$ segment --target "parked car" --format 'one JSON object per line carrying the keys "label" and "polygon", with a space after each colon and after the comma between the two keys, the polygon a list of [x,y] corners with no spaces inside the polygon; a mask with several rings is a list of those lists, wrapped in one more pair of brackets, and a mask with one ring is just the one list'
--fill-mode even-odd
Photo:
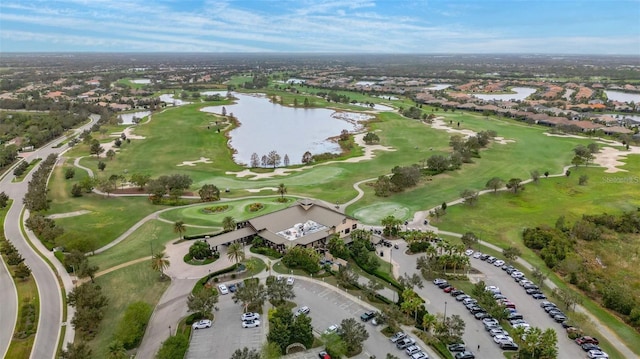
{"label": "parked car", "polygon": [[323,332],[326,334],[335,333],[339,333],[340,328],[339,327],[338,325],[334,324],[330,326]]}
{"label": "parked car", "polygon": [[245,328],[251,328],[260,326],[260,321],[256,319],[257,320],[251,320],[243,321],[242,323],[242,327]]}
{"label": "parked car", "polygon": [[331,359],[330,355],[325,351],[321,351],[318,355],[320,359]]}
{"label": "parked car", "polygon": [[445,288],[444,287],[444,292],[446,293],[450,293],[451,291],[456,290],[455,287],[450,286]]}
{"label": "parked car", "polygon": [[305,306],[298,308],[294,314],[296,317],[302,314],[306,314],[305,315],[309,314],[310,310],[308,306]]}
{"label": "parked car", "polygon": [[485,254],[480,254],[482,255],[478,258],[481,260],[486,261],[490,256],[491,255]]}
{"label": "parked car", "polygon": [[235,293],[237,290],[237,286],[234,284],[230,284],[228,288],[228,289],[231,293]]}
{"label": "parked car", "polygon": [[470,256],[474,254],[474,250],[470,249],[468,249],[465,251],[465,255]]}
{"label": "parked car", "polygon": [[474,253],[473,253],[472,257],[476,259],[482,258],[481,257],[483,254],[480,252],[476,252]]}
{"label": "parked car", "polygon": [[496,328],[492,329],[489,330],[489,333],[492,337],[498,335],[507,333],[501,327],[500,328]]}
{"label": "parked car", "polygon": [[608,354],[600,350],[589,350],[587,353],[587,357],[591,359],[604,359],[609,357]]}
{"label": "parked car", "polygon": [[452,352],[458,352],[465,351],[466,349],[465,345],[462,343],[453,343],[455,344],[450,344],[446,347]]}
{"label": "parked car", "polygon": [[502,350],[516,350],[516,352],[519,348],[517,344],[512,341],[502,341],[504,342],[500,342],[499,345]]}
{"label": "parked car", "polygon": [[462,301],[466,299],[470,298],[470,296],[465,294],[461,294],[457,296],[456,297],[456,301]]}
{"label": "parked car", "polygon": [[415,345],[411,345],[405,349],[405,351],[407,355],[411,355],[418,352],[422,351],[422,350],[419,346]]}
{"label": "parked car", "polygon": [[581,345],[582,349],[586,352],[586,351],[595,350],[601,350],[601,349],[598,345],[591,343],[586,343]]}
{"label": "parked car", "polygon": [[504,341],[508,341],[513,342],[513,340],[510,336],[503,334],[499,335],[497,335],[493,337],[494,342],[498,344],[499,344]]}
{"label": "parked car", "polygon": [[225,295],[229,293],[229,291],[225,284],[220,284],[218,287],[220,294]]}
{"label": "parked car", "polygon": [[295,280],[294,278],[290,276],[291,277],[288,277],[286,282],[288,286],[289,285],[293,285]]}
{"label": "parked car", "polygon": [[505,261],[503,260],[498,259],[498,261],[497,259],[494,263],[493,262],[494,266],[498,267],[502,267],[505,263]]}
{"label": "parked car", "polygon": [[533,298],[538,300],[543,299],[547,299],[546,295],[545,295],[542,293],[535,293],[531,295],[532,297]]}
{"label": "parked car", "polygon": [[442,284],[443,283],[447,283],[447,281],[445,279],[437,278],[433,280],[433,284],[438,285]]}
{"label": "parked car", "polygon": [[462,351],[464,352],[459,352],[453,357],[456,359],[475,359],[475,355],[470,351]]}
{"label": "parked car", "polygon": [[487,312],[482,311],[474,314],[474,317],[477,319],[482,319],[486,318],[490,316]]}
{"label": "parked car", "polygon": [[456,297],[462,294],[464,294],[464,292],[463,291],[458,289],[453,289],[455,290],[452,290],[449,294],[454,297]]}
{"label": "parked car", "polygon": [[540,307],[542,308],[549,307],[557,307],[556,304],[553,303],[545,300],[540,303]]}
{"label": "parked car", "polygon": [[420,351],[411,355],[411,359],[429,359],[428,354],[423,351]]}
{"label": "parked car", "polygon": [[396,345],[398,349],[404,349],[416,343],[415,339],[414,339],[410,337],[404,337],[406,338],[399,340],[401,341],[396,342]]}
{"label": "parked car", "polygon": [[250,312],[242,314],[241,319],[243,321],[260,319],[260,315],[257,313],[253,312]]}
{"label": "parked car", "polygon": [[195,330],[207,328],[210,328],[212,324],[212,321],[207,319],[204,319],[197,322],[195,322],[192,324],[192,328]]}
{"label": "parked car", "polygon": [[375,312],[373,311],[368,311],[364,313],[360,316],[360,319],[364,322],[366,322],[374,318],[375,316]]}
{"label": "parked car", "polygon": [[588,336],[583,336],[578,338],[577,339],[576,337],[575,342],[580,345],[587,343],[595,344],[597,345],[599,344],[599,340],[597,338]]}
{"label": "parked car", "polygon": [[403,332],[398,332],[389,338],[391,342],[395,343],[400,340],[405,338],[407,335]]}

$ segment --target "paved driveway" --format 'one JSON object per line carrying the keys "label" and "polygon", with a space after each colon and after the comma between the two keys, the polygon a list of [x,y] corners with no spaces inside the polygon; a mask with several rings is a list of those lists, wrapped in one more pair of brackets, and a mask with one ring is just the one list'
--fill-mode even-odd
{"label": "paved driveway", "polygon": [[215,312],[215,320],[211,328],[192,331],[192,336],[186,359],[217,358],[230,358],[233,352],[244,347],[259,349],[266,340],[266,333],[264,322],[265,318],[261,318],[261,326],[256,328],[242,328],[241,323],[242,308],[239,304],[233,303],[232,293],[220,296],[217,306],[220,310]]}

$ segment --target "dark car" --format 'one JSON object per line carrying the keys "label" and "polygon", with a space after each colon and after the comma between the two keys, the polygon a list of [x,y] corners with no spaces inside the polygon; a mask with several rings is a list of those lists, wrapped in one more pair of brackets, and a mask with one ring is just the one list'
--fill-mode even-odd
{"label": "dark car", "polygon": [[487,312],[481,311],[483,312],[478,312],[474,314],[474,317],[479,320],[482,319],[490,317],[490,316]]}
{"label": "dark car", "polygon": [[559,314],[553,317],[554,321],[559,322],[557,323],[562,323],[568,320],[568,319],[565,315],[561,314]]}
{"label": "dark car", "polygon": [[375,312],[373,311],[368,311],[364,313],[360,316],[360,319],[364,322],[366,322],[374,318],[375,316]]}
{"label": "dark car", "polygon": [[228,290],[232,293],[236,292],[237,290],[237,286],[235,284],[231,284],[228,286]]}
{"label": "dark car", "polygon": [[506,342],[501,342],[499,345],[502,350],[516,350],[516,352],[519,348],[518,345],[513,342],[508,342],[504,341]]}
{"label": "dark car", "polygon": [[449,351],[454,352],[461,352],[466,350],[466,348],[464,344],[462,343],[455,343],[453,344],[449,344],[448,347]]}
{"label": "dark car", "polygon": [[465,352],[460,352],[455,355],[455,359],[475,359],[475,355],[472,352],[468,351],[463,351]]}
{"label": "dark car", "polygon": [[451,287],[451,284],[447,283],[443,283],[438,285],[437,286],[441,289],[443,289]]}
{"label": "dark car", "polygon": [[485,261],[491,256],[487,254],[486,254],[482,254],[480,257],[481,260]]}
{"label": "dark car", "polygon": [[457,289],[453,290],[450,293],[451,296],[456,297],[459,295],[463,294],[465,293],[461,290]]}
{"label": "dark car", "polygon": [[591,343],[586,343],[582,345],[581,344],[581,348],[585,351],[594,350],[601,350],[601,349],[598,345]]}
{"label": "dark car", "polygon": [[531,295],[532,297],[533,298],[539,300],[543,299],[547,299],[546,295],[545,295],[542,293],[535,293]]}
{"label": "dark car", "polygon": [[599,345],[599,341],[597,338],[588,336],[584,336],[575,339],[575,342],[580,345],[588,343]]}

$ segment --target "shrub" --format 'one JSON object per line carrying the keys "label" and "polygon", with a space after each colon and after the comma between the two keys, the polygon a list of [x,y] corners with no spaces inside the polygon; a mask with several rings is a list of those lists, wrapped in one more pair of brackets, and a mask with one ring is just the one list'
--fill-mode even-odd
{"label": "shrub", "polygon": [[117,339],[121,341],[126,349],[131,349],[137,347],[143,337],[145,329],[153,310],[149,304],[144,302],[135,302],[128,306],[123,317],[119,323],[115,335]]}
{"label": "shrub", "polygon": [[265,206],[261,203],[253,203],[249,205],[249,211],[252,212],[256,212],[262,210],[264,207]]}
{"label": "shrub", "polygon": [[162,343],[162,345],[156,356],[157,359],[168,359],[183,358],[185,355],[189,345],[189,336],[182,334],[177,334],[179,335],[172,336]]}
{"label": "shrub", "polygon": [[193,258],[198,260],[202,260],[208,258],[212,256],[212,251],[209,245],[206,241],[195,241],[189,249],[189,255]]}

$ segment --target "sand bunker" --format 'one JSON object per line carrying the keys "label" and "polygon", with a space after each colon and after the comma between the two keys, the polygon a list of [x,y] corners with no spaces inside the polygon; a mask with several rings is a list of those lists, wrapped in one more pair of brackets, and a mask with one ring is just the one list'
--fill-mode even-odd
{"label": "sand bunker", "polygon": [[632,154],[640,154],[640,147],[634,146],[630,146],[629,150],[621,150],[609,146],[601,148],[600,152],[595,154],[594,157],[593,163],[601,166],[606,168],[605,173],[628,172],[627,170],[622,169],[617,167],[625,165],[625,163],[621,161],[626,159],[627,155]]}
{"label": "sand bunker", "polygon": [[197,163],[206,163],[204,164],[212,163],[212,162],[209,158],[201,157],[200,158],[200,159],[193,161],[184,161],[176,166],[196,166]]}
{"label": "sand bunker", "polygon": [[[454,133],[463,135],[465,139],[466,138],[478,135],[475,131],[467,129],[459,129],[453,128],[447,125],[443,118],[444,117],[438,117],[432,120],[431,127],[435,129],[444,130],[450,133]],[[500,137],[496,137],[492,139],[494,143],[502,144],[506,144],[515,142],[515,140],[507,139]]]}
{"label": "sand bunker", "polygon": [[[336,163],[355,163],[371,159],[375,156],[374,151],[396,151],[393,148],[377,144],[373,145],[365,144],[363,137],[367,134],[363,133],[354,135],[354,139],[355,143],[362,147],[365,151],[364,155],[356,157],[349,158],[343,161],[330,161],[319,164],[316,166]],[[298,172],[315,167],[315,165],[301,167],[289,169],[290,168],[276,168],[272,173],[256,173],[248,169],[242,171],[236,172],[227,171],[226,174],[235,175],[239,178],[254,176],[249,180],[256,180],[268,178],[272,178],[278,176],[285,176],[294,172]]]}

